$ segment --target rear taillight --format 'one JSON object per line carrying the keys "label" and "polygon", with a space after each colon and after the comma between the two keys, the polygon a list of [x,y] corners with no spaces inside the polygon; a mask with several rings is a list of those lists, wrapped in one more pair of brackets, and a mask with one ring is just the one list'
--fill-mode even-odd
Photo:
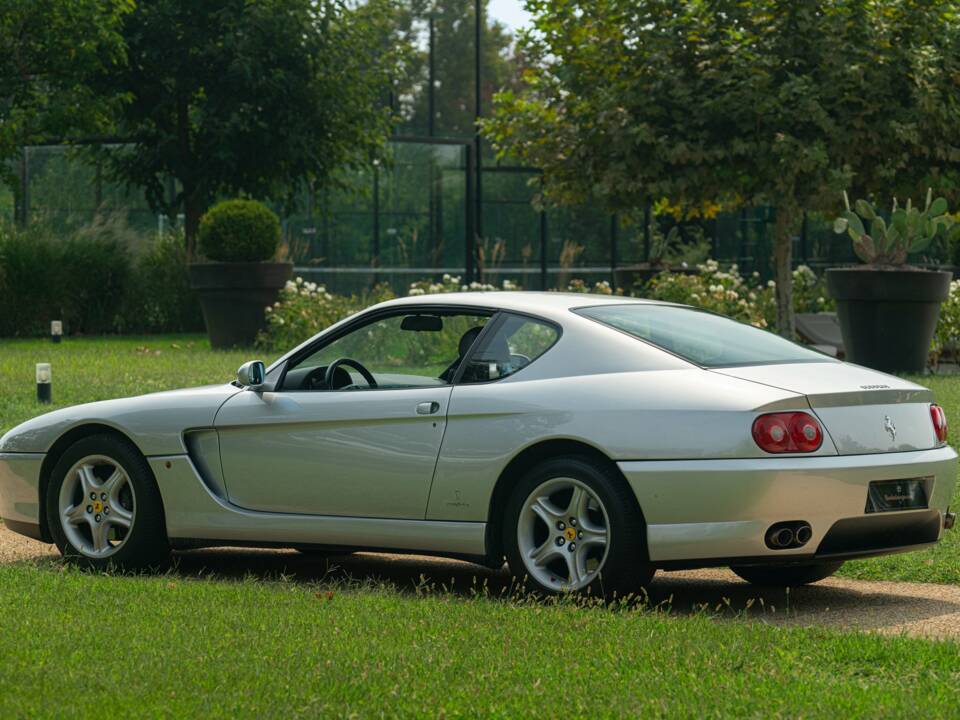
{"label": "rear taillight", "polygon": [[948,427],[945,412],[941,406],[932,403],[930,410],[931,417],[938,443],[944,443],[947,441]]}
{"label": "rear taillight", "polygon": [[823,440],[823,433],[819,423],[813,416],[804,412],[790,412],[768,414],[757,417],[752,426],[753,439],[761,449],[770,453],[809,453],[819,449]]}

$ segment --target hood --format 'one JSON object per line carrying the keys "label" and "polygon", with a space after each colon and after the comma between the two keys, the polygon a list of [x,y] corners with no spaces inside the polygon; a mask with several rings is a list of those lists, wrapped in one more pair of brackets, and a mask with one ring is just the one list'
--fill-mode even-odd
{"label": "hood", "polygon": [[0,439],[0,452],[46,453],[56,440],[71,429],[86,424],[100,424],[120,431],[132,440],[145,455],[179,454],[185,452],[182,440],[183,431],[192,428],[211,427],[218,410],[227,399],[242,390],[230,384],[153,393],[140,396],[93,402],[60,409],[41,415],[16,426]]}

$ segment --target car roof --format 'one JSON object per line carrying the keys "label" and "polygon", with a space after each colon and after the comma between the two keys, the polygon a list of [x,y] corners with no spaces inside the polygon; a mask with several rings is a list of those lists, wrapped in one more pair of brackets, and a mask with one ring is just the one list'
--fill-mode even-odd
{"label": "car roof", "polygon": [[600,294],[558,292],[547,291],[481,291],[471,292],[428,294],[404,297],[381,303],[378,307],[422,305],[458,305],[516,311],[534,314],[554,315],[575,308],[608,304],[665,304],[660,302],[647,299]]}

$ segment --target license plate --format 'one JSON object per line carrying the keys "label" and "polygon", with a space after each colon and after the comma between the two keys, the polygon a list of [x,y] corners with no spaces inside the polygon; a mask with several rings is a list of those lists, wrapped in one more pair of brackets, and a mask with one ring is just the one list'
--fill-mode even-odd
{"label": "license plate", "polygon": [[874,481],[869,484],[865,513],[873,513],[915,509],[923,509],[928,507],[924,478],[909,479],[885,481]]}

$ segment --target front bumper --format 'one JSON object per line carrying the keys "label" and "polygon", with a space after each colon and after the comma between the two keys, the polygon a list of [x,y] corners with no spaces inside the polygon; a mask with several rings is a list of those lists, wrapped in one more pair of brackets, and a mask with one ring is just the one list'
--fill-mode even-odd
{"label": "front bumper", "polygon": [[41,453],[0,453],[0,516],[8,528],[22,534],[41,540],[41,515],[39,484],[41,469],[45,454]]}
{"label": "front bumper", "polygon": [[[912,549],[937,541],[942,533],[943,516],[951,500],[957,476],[957,454],[951,447],[930,450],[869,455],[678,461],[628,461],[617,463],[639,500],[647,525],[650,562],[662,567],[690,567],[737,562],[785,562],[815,559],[844,559]],[[865,514],[868,485],[871,481],[925,478],[929,509]],[[765,545],[764,532],[775,522],[803,520],[811,524],[812,538],[802,549],[774,551]]]}

